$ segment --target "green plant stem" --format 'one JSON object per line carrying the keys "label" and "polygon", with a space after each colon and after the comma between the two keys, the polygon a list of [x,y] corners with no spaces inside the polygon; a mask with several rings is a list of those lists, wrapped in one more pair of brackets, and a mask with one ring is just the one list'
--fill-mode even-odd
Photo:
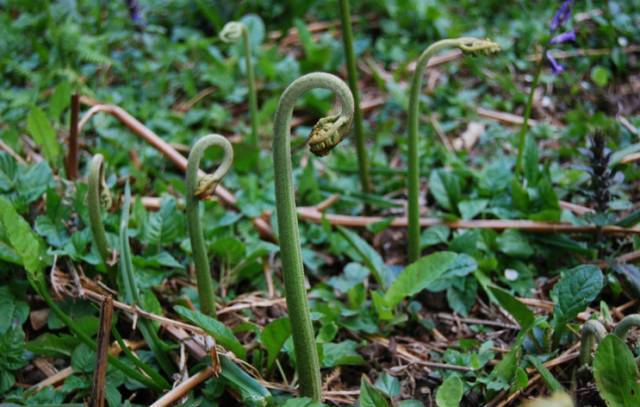
{"label": "green plant stem", "polygon": [[464,52],[474,53],[479,52],[489,53],[498,51],[500,46],[490,41],[467,37],[452,39],[445,39],[432,44],[419,56],[411,83],[409,99],[408,126],[409,131],[408,144],[408,174],[407,178],[408,186],[408,258],[410,263],[416,262],[420,255],[419,195],[419,162],[418,139],[420,94],[422,86],[422,79],[431,57],[441,50],[448,48],[458,48]]}
{"label": "green plant stem", "polygon": [[[124,287],[124,297],[126,302],[131,305],[139,306],[141,303],[137,286],[134,275],[131,250],[128,239],[128,233],[129,213],[131,202],[131,195],[129,181],[125,185],[125,190],[119,234],[120,248],[120,277]],[[141,319],[138,323],[138,327],[155,358],[165,374],[170,375],[175,371],[172,363],[165,351],[165,347],[160,339],[156,330],[151,321],[146,319]]]}
{"label": "green plant stem", "polygon": [[620,338],[624,340],[629,330],[634,327],[640,327],[640,314],[632,314],[623,318],[616,326],[614,330],[614,334]]}
{"label": "green plant stem", "polygon": [[249,93],[249,105],[251,129],[249,144],[255,148],[259,148],[258,131],[258,123],[257,125],[258,118],[257,93],[255,79],[255,74],[252,59],[252,53],[249,35],[247,27],[243,25],[242,34],[244,45],[244,49],[248,79]]}
{"label": "green plant stem", "polygon": [[368,160],[364,136],[363,125],[363,118],[360,106],[360,98],[358,86],[358,78],[353,47],[353,36],[352,31],[349,0],[339,0],[340,4],[340,8],[343,43],[348,73],[348,83],[353,95],[354,103],[354,131],[356,138],[356,150],[358,162],[358,168],[362,192],[367,193],[371,193],[371,184]]}
{"label": "green plant stem", "polygon": [[88,210],[90,223],[90,227],[95,245],[99,255],[105,267],[113,279],[115,270],[108,262],[111,256],[111,250],[109,249],[101,213],[103,198],[108,196],[108,192],[104,183],[104,157],[100,154],[96,154],[92,159],[90,165],[90,170],[88,178]]}
{"label": "green plant stem", "polygon": [[112,334],[116,340],[122,351],[129,361],[144,372],[148,376],[157,383],[162,384],[163,388],[169,388],[170,386],[168,382],[155,370],[150,366],[135,355],[133,353],[129,348],[119,333],[115,326],[112,326],[111,329]]}
{"label": "green plant stem", "polygon": [[[275,177],[276,208],[279,234],[280,254],[282,262],[287,305],[290,318],[298,373],[302,395],[317,400],[321,400],[321,381],[319,360],[313,328],[310,317],[306,294],[305,283],[292,175],[290,123],[296,100],[307,91],[316,88],[324,88],[333,91],[341,102],[342,110],[338,118],[348,121],[342,128],[348,130],[354,109],[354,102],[348,86],[340,79],[332,75],[324,73],[311,73],[297,79],[287,87],[280,99],[274,120],[273,157]],[[333,138],[336,129],[332,127],[328,136],[331,140],[332,148],[337,142]],[[318,125],[337,118],[334,116],[319,120]],[[319,154],[324,154],[329,151],[323,150]],[[315,147],[311,146],[313,152]]]}
{"label": "green plant stem", "polygon": [[594,343],[594,342],[599,343],[607,334],[605,327],[598,320],[588,320],[583,325],[581,332],[581,340],[579,356],[580,366],[591,363],[592,356],[591,353]]}
{"label": "green plant stem", "polygon": [[[186,175],[186,206],[187,224],[194,258],[200,306],[203,313],[214,317],[216,313],[215,302],[215,296],[208,258],[198,209],[200,192],[212,193],[215,187],[229,170],[233,160],[233,149],[229,141],[222,136],[213,133],[198,140],[189,154]],[[198,174],[200,163],[206,149],[212,146],[221,147],[224,151],[223,161],[212,175],[205,176],[199,179]]]}
{"label": "green plant stem", "polygon": [[546,45],[541,55],[543,56],[538,62],[536,69],[535,74],[525,107],[523,118],[523,123],[518,138],[519,139],[518,144],[517,158],[516,162],[515,171],[517,178],[522,173],[524,148],[526,143],[526,136],[528,129],[528,125],[531,114],[535,91],[538,85],[544,63],[544,56],[549,48]]}

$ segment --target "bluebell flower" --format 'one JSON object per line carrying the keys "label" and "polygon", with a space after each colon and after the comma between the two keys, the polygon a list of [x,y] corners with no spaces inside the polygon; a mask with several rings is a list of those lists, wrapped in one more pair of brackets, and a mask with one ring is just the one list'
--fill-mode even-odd
{"label": "bluebell flower", "polygon": [[552,70],[554,74],[559,74],[563,72],[564,71],[564,67],[558,63],[552,55],[550,50],[548,50],[545,55],[547,59],[551,66]]}
{"label": "bluebell flower", "polygon": [[572,11],[573,0],[565,0],[559,8],[553,18],[550,25],[550,30],[552,33],[562,26],[570,19]]}
{"label": "bluebell flower", "polygon": [[[553,33],[561,27],[565,26],[570,19],[572,14],[573,0],[565,0],[558,9],[553,18],[550,25],[550,32]],[[574,30],[570,30],[556,35],[549,41],[549,45],[556,45],[577,40],[576,39],[576,35]],[[553,56],[550,50],[546,50],[545,56],[551,67],[554,74],[558,74],[564,71],[564,67],[557,62]]]}
{"label": "bluebell flower", "polygon": [[571,42],[576,40],[576,35],[575,31],[571,30],[572,31],[565,32],[558,35],[557,35],[550,40],[550,45],[555,45],[567,42]]}

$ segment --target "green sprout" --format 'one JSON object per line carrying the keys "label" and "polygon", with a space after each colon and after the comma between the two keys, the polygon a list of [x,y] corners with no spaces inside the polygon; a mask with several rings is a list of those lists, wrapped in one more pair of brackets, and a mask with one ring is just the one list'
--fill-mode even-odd
{"label": "green sprout", "polygon": [[218,37],[224,42],[229,43],[234,43],[238,41],[242,38],[243,42],[247,75],[248,75],[249,95],[249,105],[251,128],[250,139],[249,137],[248,144],[258,149],[258,135],[257,124],[258,118],[257,93],[253,66],[250,40],[247,26],[240,22],[228,22],[223,28]]}
{"label": "green sprout", "polygon": [[429,46],[418,58],[410,89],[409,110],[409,134],[408,181],[408,257],[410,263],[415,262],[420,256],[419,196],[419,164],[418,143],[419,99],[422,84],[422,76],[428,65],[430,58],[438,52],[446,48],[456,48],[467,54],[476,54],[480,53],[489,54],[501,50],[498,44],[489,40],[478,39],[471,37],[463,37],[454,39],[444,39]]}
{"label": "green sprout", "polygon": [[341,103],[341,113],[320,119],[312,130],[309,139],[310,151],[319,156],[325,155],[346,136],[351,126],[354,110],[354,101],[349,87],[338,77],[325,73],[310,73],[299,78],[289,85],[280,98],[274,121],[273,159],[275,175],[275,190],[280,250],[283,270],[286,298],[291,324],[298,373],[302,395],[319,401],[321,397],[321,384],[320,367],[315,338],[307,301],[303,266],[292,176],[290,124],[296,100],[306,92],[315,88],[324,88],[333,91]]}
{"label": "green sprout", "polygon": [[93,240],[99,255],[105,267],[113,279],[114,268],[111,264],[112,251],[109,247],[107,240],[101,212],[103,207],[107,209],[112,206],[112,198],[104,179],[104,158],[101,154],[97,154],[91,159],[88,181],[88,208],[90,224]]}
{"label": "green sprout", "polygon": [[[203,313],[215,317],[215,296],[201,223],[200,217],[198,212],[199,200],[211,195],[231,166],[233,159],[233,149],[230,142],[222,136],[217,134],[211,134],[201,138],[196,142],[189,155],[186,176],[186,208],[188,231],[190,238],[194,259],[200,305]],[[200,163],[206,149],[212,146],[222,147],[224,154],[223,161],[214,173],[198,176]]]}

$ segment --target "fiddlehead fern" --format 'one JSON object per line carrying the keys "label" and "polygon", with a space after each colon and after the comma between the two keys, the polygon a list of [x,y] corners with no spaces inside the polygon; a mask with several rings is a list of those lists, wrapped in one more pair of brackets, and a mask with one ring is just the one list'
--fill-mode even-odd
{"label": "fiddlehead fern", "polygon": [[634,327],[640,327],[640,314],[632,314],[623,318],[616,326],[614,330],[614,334],[620,338],[624,340],[629,330]]}
{"label": "fiddlehead fern", "polygon": [[598,320],[588,320],[583,325],[581,331],[581,340],[579,356],[580,366],[591,364],[592,357],[591,353],[594,345],[599,343],[607,334],[605,327]]}
{"label": "fiddlehead fern", "polygon": [[481,53],[489,54],[500,50],[499,45],[491,41],[469,37],[463,37],[455,39],[445,39],[437,42],[428,47],[419,57],[413,77],[410,90],[409,109],[409,141],[408,146],[409,150],[408,165],[408,188],[409,192],[408,201],[408,254],[409,262],[414,262],[418,259],[420,252],[419,197],[419,166],[418,143],[419,103],[419,98],[422,85],[422,77],[428,65],[429,59],[438,52],[446,48],[458,48],[464,53],[474,54]]}
{"label": "fiddlehead fern", "polygon": [[114,269],[110,263],[111,251],[108,245],[106,234],[102,219],[101,211],[102,207],[110,208],[112,204],[112,198],[104,179],[104,157],[100,154],[96,154],[92,159],[90,166],[90,170],[88,180],[88,209],[90,222],[90,226],[94,242],[100,257],[108,272],[110,272]]}
{"label": "fiddlehead fern", "polygon": [[[221,135],[212,134],[201,138],[196,142],[189,155],[186,176],[186,208],[188,229],[193,253],[201,309],[204,314],[215,316],[215,297],[208,259],[198,209],[199,200],[212,194],[218,184],[230,168],[233,160],[233,150],[229,141]],[[213,173],[198,177],[199,165],[205,150],[212,146],[219,146],[225,151],[222,163]]]}
{"label": "fiddlehead fern", "polygon": [[246,69],[248,78],[249,92],[249,104],[251,128],[251,132],[249,142],[250,145],[257,148],[258,146],[257,121],[257,115],[258,111],[257,102],[257,93],[255,81],[255,76],[252,59],[251,46],[249,39],[249,35],[247,26],[240,22],[228,22],[223,28],[219,35],[221,40],[228,43],[233,43],[239,41],[242,37],[244,50]]}
{"label": "fiddlehead fern", "polygon": [[318,356],[313,328],[309,314],[305,285],[292,175],[290,123],[296,100],[307,91],[316,88],[325,88],[334,92],[341,103],[341,113],[320,119],[311,132],[309,139],[310,150],[317,155],[325,155],[345,137],[350,128],[354,110],[354,102],[349,87],[336,76],[324,73],[312,73],[301,77],[290,84],[281,96],[276,113],[274,124],[273,157],[275,174],[275,186],[280,252],[282,262],[287,304],[290,317],[296,360],[302,395],[318,400],[321,398],[321,381]]}

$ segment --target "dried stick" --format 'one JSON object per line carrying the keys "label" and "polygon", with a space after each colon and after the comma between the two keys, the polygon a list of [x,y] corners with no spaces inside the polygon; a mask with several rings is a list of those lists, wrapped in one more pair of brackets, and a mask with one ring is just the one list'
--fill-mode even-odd
{"label": "dried stick", "polygon": [[150,406],[155,407],[164,407],[172,405],[172,404],[188,394],[193,389],[201,383],[213,376],[215,372],[212,367],[207,367],[177,386],[157,400]]}
{"label": "dried stick", "polygon": [[113,309],[113,301],[111,296],[105,296],[100,309],[100,324],[97,337],[97,343],[96,360],[92,386],[91,405],[94,407],[104,407],[105,401],[106,382],[105,382],[108,363],[108,352],[110,335]]}

